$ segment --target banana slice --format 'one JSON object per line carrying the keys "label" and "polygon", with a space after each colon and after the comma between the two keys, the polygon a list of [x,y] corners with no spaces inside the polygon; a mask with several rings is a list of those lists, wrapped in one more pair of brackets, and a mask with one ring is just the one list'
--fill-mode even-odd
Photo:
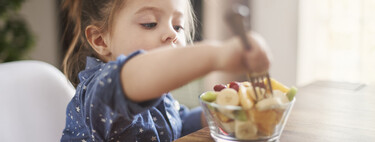
{"label": "banana slice", "polygon": [[252,86],[250,82],[246,81],[241,83],[244,87],[251,87]]}
{"label": "banana slice", "polygon": [[226,88],[222,90],[218,93],[216,100],[216,103],[220,105],[231,105],[238,106],[239,104],[239,96],[236,90],[230,88]]}
{"label": "banana slice", "polygon": [[[257,93],[258,96],[255,96],[254,89],[253,90],[252,86],[248,87],[247,86],[246,90],[249,95],[252,99],[257,101],[264,99],[264,95],[263,94],[265,93],[265,89],[259,87],[255,87],[255,89]],[[258,100],[257,99],[258,97]]]}
{"label": "banana slice", "polygon": [[248,95],[254,100],[256,100],[256,97],[253,90],[252,86],[248,87],[246,89]]}
{"label": "banana slice", "polygon": [[235,134],[236,138],[241,139],[252,139],[256,138],[257,130],[257,128],[255,124],[250,121],[240,121],[236,120],[235,123]]}
{"label": "banana slice", "polygon": [[281,92],[283,91],[277,90],[273,90],[273,97],[275,98],[279,98],[283,104],[289,103],[289,100],[285,93]]}
{"label": "banana slice", "polygon": [[252,108],[254,104],[254,100],[249,96],[251,95],[248,95],[247,90],[244,86],[240,85],[238,94],[239,94],[240,101],[241,107],[242,105],[243,109],[247,110]]}
{"label": "banana slice", "polygon": [[258,96],[258,100],[260,100],[264,99],[266,91],[264,88],[256,87],[254,88],[256,89]]}
{"label": "banana slice", "polygon": [[260,101],[256,104],[256,109],[260,111],[268,110],[270,109],[279,108],[281,107],[283,103],[282,102],[279,98],[271,97],[269,98],[267,98]]}

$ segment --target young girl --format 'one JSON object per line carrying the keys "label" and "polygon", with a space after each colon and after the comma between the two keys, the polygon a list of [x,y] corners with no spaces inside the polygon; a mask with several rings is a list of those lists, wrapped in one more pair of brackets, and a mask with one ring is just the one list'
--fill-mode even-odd
{"label": "young girl", "polygon": [[187,45],[191,40],[191,34],[193,30],[193,17],[191,5],[189,0],[65,0],[64,8],[68,9],[71,20],[75,24],[73,41],[64,60],[64,73],[76,88],[76,94],[67,107],[67,113],[66,124],[61,141],[172,141],[182,136],[197,130],[206,125],[200,109],[190,111],[176,102],[168,92],[212,71],[221,71],[242,73],[250,71],[255,72],[262,72],[268,70],[269,64],[268,56],[263,48],[263,42],[253,34],[249,33],[248,37],[253,48],[250,52],[244,50],[238,37],[227,41],[205,42]]}

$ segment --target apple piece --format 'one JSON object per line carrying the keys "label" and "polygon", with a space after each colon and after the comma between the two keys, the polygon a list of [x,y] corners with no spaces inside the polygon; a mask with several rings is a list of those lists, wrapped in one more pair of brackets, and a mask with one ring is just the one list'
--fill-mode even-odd
{"label": "apple piece", "polygon": [[279,116],[281,115],[275,112],[277,111],[272,110],[260,111],[256,110],[252,110],[251,112],[254,117],[255,124],[257,124],[258,131],[262,134],[266,135],[267,136],[271,136],[273,133],[277,124],[279,123],[280,117],[283,115]]}
{"label": "apple piece", "polygon": [[220,124],[224,127],[222,129],[226,132],[230,134],[230,133],[234,133],[235,131],[235,121],[230,121],[228,122],[223,122]]}

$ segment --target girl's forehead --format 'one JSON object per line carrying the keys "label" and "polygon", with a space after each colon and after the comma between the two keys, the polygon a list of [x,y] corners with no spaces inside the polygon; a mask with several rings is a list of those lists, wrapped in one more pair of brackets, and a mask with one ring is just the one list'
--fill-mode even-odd
{"label": "girl's forehead", "polygon": [[124,8],[132,12],[133,14],[141,12],[145,10],[154,10],[160,12],[173,12],[177,11],[183,14],[186,12],[186,9],[188,5],[188,1],[186,0],[127,0],[126,4],[125,4]]}

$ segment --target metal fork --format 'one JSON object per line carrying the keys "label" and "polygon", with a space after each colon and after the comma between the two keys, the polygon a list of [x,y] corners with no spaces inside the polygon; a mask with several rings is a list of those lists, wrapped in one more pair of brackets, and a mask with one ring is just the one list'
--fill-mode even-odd
{"label": "metal fork", "polygon": [[[246,33],[246,29],[244,23],[244,17],[250,16],[250,12],[248,7],[243,5],[237,4],[239,5],[234,5],[233,9],[229,12],[228,12],[226,16],[226,20],[229,25],[229,26],[234,33],[235,34],[239,36],[246,50],[251,50],[251,45],[248,40]],[[256,97],[257,102],[259,98],[259,96],[258,95],[262,95],[266,97],[265,95],[268,89],[270,91],[271,95],[273,94],[272,87],[270,79],[270,76],[268,72],[263,73],[259,73],[249,72],[247,75],[248,79],[251,83]],[[263,88],[266,90],[264,94],[259,94],[257,90],[256,91],[256,86]],[[266,77],[268,86],[266,86],[264,81]],[[261,93],[261,91],[259,91],[259,93]]]}

